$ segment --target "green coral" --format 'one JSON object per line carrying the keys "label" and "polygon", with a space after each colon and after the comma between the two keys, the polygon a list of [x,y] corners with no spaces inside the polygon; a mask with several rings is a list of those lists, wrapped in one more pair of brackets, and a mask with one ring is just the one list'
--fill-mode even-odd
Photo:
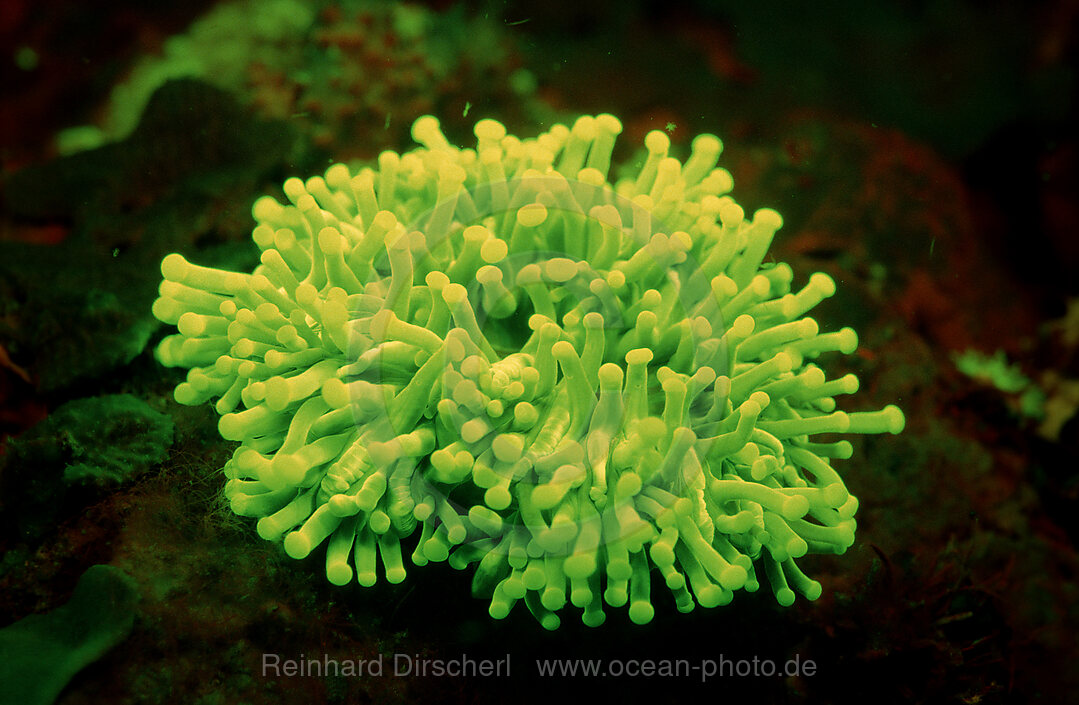
{"label": "green coral", "polygon": [[953,360],[958,370],[968,376],[990,384],[1001,391],[1008,393],[1019,393],[1031,384],[1031,380],[1022,373],[1018,365],[1008,363],[1005,353],[1001,350],[996,351],[992,356],[986,355],[976,350],[971,349],[961,353],[953,354]]}
{"label": "green coral", "polygon": [[1022,372],[1018,364],[1010,364],[1004,352],[998,349],[991,357],[972,348],[962,353],[953,353],[952,357],[957,369],[964,374],[971,378],[992,386],[1004,393],[1018,395],[1018,411],[1023,417],[1039,419],[1045,415],[1046,396],[1044,391]]}
{"label": "green coral", "polygon": [[0,705],[47,705],[53,703],[73,676],[127,638],[133,626],[138,595],[134,581],[122,571],[109,565],[93,565],[81,576],[70,601],[48,613],[28,616],[0,630]]}
{"label": "green coral", "polygon": [[657,572],[681,611],[730,603],[737,589],[756,591],[763,573],[781,605],[820,596],[821,585],[804,574],[796,561],[809,553],[839,554],[854,543],[856,502],[831,464],[852,454],[851,443],[818,434],[901,432],[905,420],[899,408],[849,413],[837,409],[836,398],[858,390],[856,376],[827,379],[817,357],[855,351],[858,336],[849,328],[825,333],[807,312],[836,291],[832,278],[818,272],[798,289],[790,266],[764,261],[782,218],[768,208],[747,216],[730,195],[732,176],[717,164],[723,144],[711,134],[697,137],[684,164],[669,155],[670,141],[660,130],[647,135],[644,166],[610,184],[607,176],[620,121],[600,114],[521,140],[490,119],[475,123],[476,148],[451,146],[433,116],[418,118],[411,132],[421,146],[405,153],[382,152],[375,169],[333,165],[321,176],[285,181],[286,204],[265,196],[252,207],[262,262],[250,275],[194,265],[177,253],[165,257],[155,316],[179,329],[156,349],[162,364],[191,368],[174,396],[183,405],[215,401],[223,437],[241,443],[225,467],[227,495],[236,514],[258,518],[258,533],[300,559],[324,543],[327,577],[336,584],[377,582],[377,557],[389,583],[405,579],[404,544],[416,566],[445,560],[458,570],[474,564],[473,593],[490,598],[490,616],[501,619],[521,600],[546,628],[556,628],[566,602],[582,610],[586,625],[604,622],[604,604],[627,609],[637,624],[652,619],[651,578]]}

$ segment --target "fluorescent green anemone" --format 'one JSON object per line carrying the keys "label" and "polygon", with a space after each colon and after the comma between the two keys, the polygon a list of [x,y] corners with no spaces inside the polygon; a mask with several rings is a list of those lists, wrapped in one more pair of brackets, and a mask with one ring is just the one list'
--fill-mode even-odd
{"label": "fluorescent green anemone", "polygon": [[225,467],[227,495],[236,514],[258,518],[258,533],[300,559],[324,543],[329,581],[373,585],[380,570],[394,584],[405,578],[404,546],[417,566],[444,560],[460,570],[474,564],[474,593],[490,598],[490,616],[501,619],[521,600],[547,629],[559,626],[558,612],[570,602],[591,626],[604,622],[604,605],[627,608],[633,622],[649,622],[654,572],[682,611],[729,603],[737,589],[756,591],[762,570],[780,604],[819,597],[822,588],[795,564],[807,553],[842,553],[854,542],[856,502],[830,463],[852,453],[847,440],[813,439],[819,434],[901,432],[905,418],[897,407],[854,414],[836,410],[836,397],[858,390],[853,374],[829,381],[812,359],[858,346],[853,329],[822,333],[807,312],[835,291],[833,279],[819,272],[795,290],[790,266],[763,262],[782,218],[767,208],[748,218],[728,195],[732,177],[717,165],[722,143],[711,134],[697,137],[685,164],[668,155],[669,139],[657,130],[646,137],[647,158],[637,174],[611,184],[606,177],[620,122],[600,114],[522,141],[491,119],[475,124],[476,149],[451,146],[430,115],[416,120],[412,135],[421,146],[406,153],[382,152],[376,169],[332,165],[323,176],[285,181],[286,206],[266,196],[253,205],[261,263],[251,275],[201,267],[174,253],[165,258],[155,316],[179,328],[156,351],[162,364],[191,368],[174,397],[184,405],[216,400],[222,436],[241,443]]}

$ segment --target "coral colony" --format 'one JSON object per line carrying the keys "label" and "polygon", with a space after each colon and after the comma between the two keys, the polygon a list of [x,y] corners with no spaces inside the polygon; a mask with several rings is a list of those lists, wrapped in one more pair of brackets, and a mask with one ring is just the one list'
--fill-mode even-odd
{"label": "coral colony", "polygon": [[807,312],[836,290],[832,278],[819,272],[798,289],[790,266],[763,261],[782,218],[769,208],[747,217],[731,197],[732,179],[717,163],[722,142],[711,134],[697,137],[684,164],[668,155],[669,139],[658,130],[645,137],[647,156],[634,174],[608,179],[619,120],[600,114],[523,140],[492,119],[476,122],[474,150],[451,146],[433,116],[419,117],[411,132],[419,147],[402,154],[385,150],[371,169],[333,165],[321,176],[284,182],[287,205],[265,196],[252,207],[261,263],[251,274],[219,271],[167,255],[155,315],[180,331],[162,340],[156,355],[164,365],[191,368],[174,397],[187,406],[216,400],[221,435],[240,444],[225,467],[227,496],[236,514],[258,518],[258,533],[300,560],[325,543],[326,574],[331,583],[373,585],[380,571],[391,584],[406,578],[403,549],[417,566],[446,560],[456,569],[474,568],[473,593],[489,599],[490,616],[503,619],[519,600],[550,630],[568,601],[595,627],[605,619],[603,606],[624,607],[638,625],[652,620],[651,579],[657,572],[680,611],[728,604],[737,590],[757,591],[763,574],[780,605],[822,594],[795,562],[809,553],[840,554],[854,543],[856,502],[831,464],[852,454],[851,444],[818,434],[901,432],[905,419],[897,406],[856,414],[836,410],[836,397],[858,390],[853,374],[829,380],[815,359],[858,346],[853,329],[822,333]]}

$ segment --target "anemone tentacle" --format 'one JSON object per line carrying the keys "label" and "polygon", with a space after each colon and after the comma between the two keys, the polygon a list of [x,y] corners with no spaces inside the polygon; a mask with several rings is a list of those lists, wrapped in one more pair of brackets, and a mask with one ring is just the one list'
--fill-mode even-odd
{"label": "anemone tentacle", "polygon": [[852,454],[849,442],[815,438],[820,434],[901,432],[905,419],[897,406],[851,414],[838,409],[837,397],[858,391],[853,374],[829,380],[816,360],[857,348],[854,330],[822,331],[808,311],[835,292],[835,281],[819,272],[797,289],[791,267],[765,258],[783,219],[770,208],[747,215],[728,194],[734,181],[718,163],[723,144],[714,135],[699,135],[685,164],[671,156],[667,135],[654,131],[645,138],[647,156],[636,174],[608,177],[620,122],[600,114],[522,141],[488,118],[476,124],[476,149],[453,147],[431,115],[416,120],[411,133],[420,146],[405,153],[382,152],[375,169],[334,164],[321,176],[285,181],[286,204],[265,196],[252,206],[262,263],[249,275],[199,266],[174,253],[165,258],[155,316],[179,329],[156,348],[162,364],[190,368],[174,397],[190,406],[216,400],[222,437],[241,443],[226,467],[226,493],[236,514],[258,518],[258,533],[300,559],[325,542],[327,577],[334,584],[374,584],[380,571],[391,583],[404,580],[403,546],[417,566],[446,560],[456,569],[474,566],[474,592],[490,599],[490,616],[500,619],[522,601],[545,628],[556,628],[567,602],[593,627],[604,621],[603,605],[627,608],[637,624],[652,620],[653,575],[667,587],[680,611],[728,604],[737,590],[756,591],[762,572],[780,604],[819,597],[822,589],[795,562],[809,553],[842,553],[854,543],[856,503],[832,464]]}

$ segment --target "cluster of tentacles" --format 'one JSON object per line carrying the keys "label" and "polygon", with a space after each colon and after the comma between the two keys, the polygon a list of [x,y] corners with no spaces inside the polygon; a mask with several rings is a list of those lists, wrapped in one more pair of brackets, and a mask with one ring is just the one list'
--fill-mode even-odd
{"label": "cluster of tentacles", "polygon": [[415,121],[412,135],[421,146],[403,154],[382,152],[374,169],[332,165],[323,176],[285,181],[286,205],[264,196],[253,207],[261,263],[250,275],[197,266],[175,253],[165,258],[155,316],[179,329],[157,348],[162,364],[191,368],[174,397],[185,405],[216,400],[222,437],[241,443],[225,468],[227,495],[236,514],[258,518],[258,533],[300,559],[325,542],[326,574],[334,584],[375,584],[379,556],[388,582],[405,579],[403,548],[417,565],[446,560],[456,569],[474,565],[474,594],[490,597],[490,616],[502,619],[520,599],[545,627],[554,629],[568,600],[591,626],[604,621],[603,604],[628,607],[633,622],[650,621],[653,575],[665,582],[679,611],[727,604],[737,589],[757,590],[762,570],[780,604],[818,597],[822,589],[795,562],[808,553],[842,553],[854,542],[856,501],[831,465],[851,455],[850,443],[817,434],[901,432],[905,421],[898,407],[854,414],[836,410],[835,397],[858,390],[853,374],[831,380],[811,361],[828,352],[852,353],[858,342],[853,329],[822,333],[807,312],[835,291],[833,279],[819,272],[795,290],[790,266],[763,262],[781,217],[767,208],[748,218],[728,195],[733,180],[717,163],[722,143],[712,135],[698,136],[684,164],[668,155],[669,139],[659,131],[646,136],[647,156],[637,174],[609,183],[607,174],[620,122],[600,114],[522,141],[491,119],[476,123],[474,150],[451,146],[430,115]]}

